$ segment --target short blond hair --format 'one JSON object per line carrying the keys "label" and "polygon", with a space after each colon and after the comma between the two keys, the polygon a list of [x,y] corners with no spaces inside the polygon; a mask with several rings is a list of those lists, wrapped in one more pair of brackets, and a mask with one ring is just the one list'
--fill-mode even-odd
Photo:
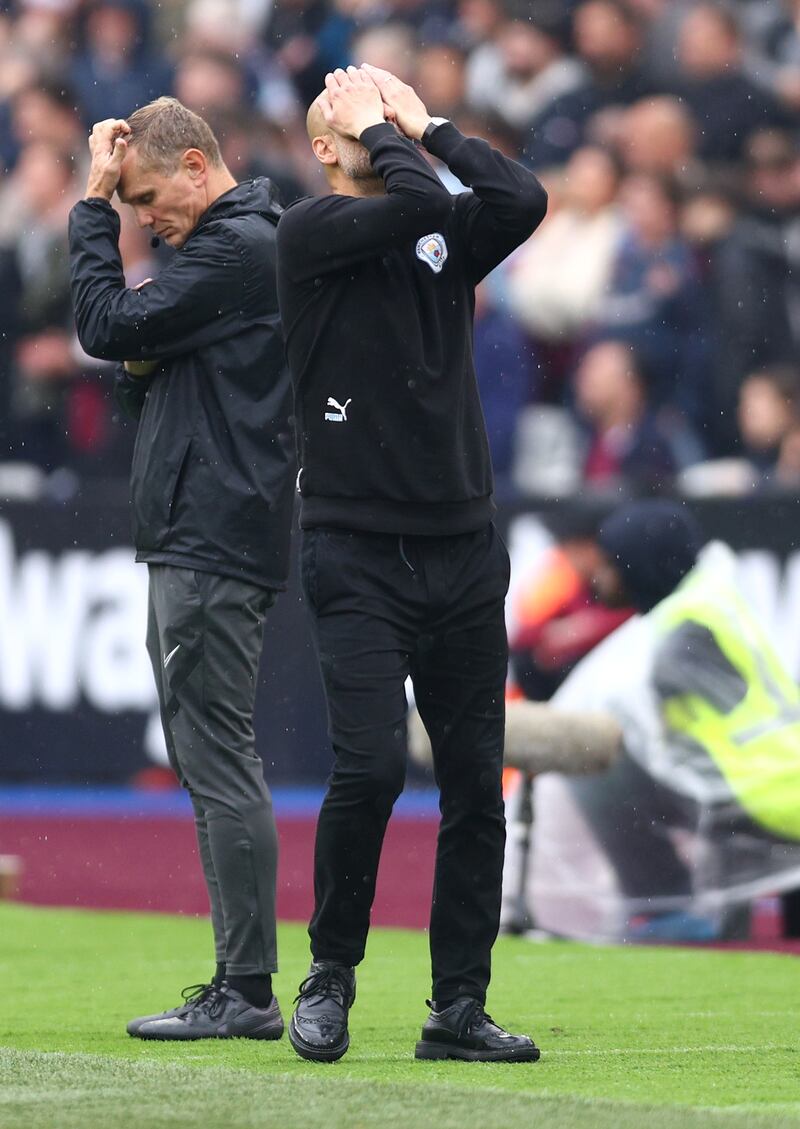
{"label": "short blond hair", "polygon": [[223,163],[219,145],[213,132],[205,120],[172,97],[161,97],[137,110],[126,120],[130,128],[129,144],[135,146],[143,164],[164,173],[170,173],[176,170],[182,154],[188,149],[199,149],[214,167],[220,167]]}

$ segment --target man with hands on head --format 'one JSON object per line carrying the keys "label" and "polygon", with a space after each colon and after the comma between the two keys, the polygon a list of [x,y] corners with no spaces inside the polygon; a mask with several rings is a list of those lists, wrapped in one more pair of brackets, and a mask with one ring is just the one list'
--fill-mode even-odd
{"label": "man with hands on head", "polygon": [[[431,116],[414,90],[386,71],[366,65],[330,73],[307,118],[309,139],[329,181],[331,195],[298,201],[285,212],[278,227],[279,299],[293,384],[301,466],[302,573],[328,706],[334,766],[318,821],[315,854],[315,908],[309,929],[313,960],[289,1028],[291,1043],[301,1057],[325,1062],[340,1058],[349,1047],[348,1012],[355,998],[355,966],[363,959],[384,831],[406,773],[406,676],[413,679],[417,706],[431,738],[441,811],[430,933],[434,1000],[415,1052],[418,1058],[535,1062],[540,1053],[528,1036],[506,1033],[483,1010],[499,916],[505,827],[501,786],[507,653],[503,606],[509,578],[509,557],[492,523],[492,473],[472,357],[473,289],[484,276],[534,231],[546,212],[546,194],[534,176],[478,139],[464,137],[453,124]],[[451,198],[416,145],[441,159],[471,191]]]}
{"label": "man with hands on head", "polygon": [[[266,179],[237,184],[223,161],[209,125],[174,99],[162,98],[122,119],[95,124],[90,140],[92,158],[85,198],[73,207],[69,224],[72,288],[78,337],[90,356],[125,362],[117,381],[118,398],[139,423],[131,477],[134,535],[138,560],[149,564],[148,643],[170,763],[192,799],[202,865],[210,899],[217,968],[211,982],[184,992],[184,1003],[158,1016],[144,1016],[128,1024],[129,1034],[148,1039],[280,1038],[284,1023],[270,981],[276,968],[275,905],[277,838],[271,800],[253,737],[253,709],[265,614],[286,582],[294,476],[290,429],[291,389],[283,355],[275,282],[276,227],[281,210]],[[138,223],[178,250],[160,276],[134,289],[126,288],[118,247],[119,219],[110,202],[114,192],[133,209]]]}

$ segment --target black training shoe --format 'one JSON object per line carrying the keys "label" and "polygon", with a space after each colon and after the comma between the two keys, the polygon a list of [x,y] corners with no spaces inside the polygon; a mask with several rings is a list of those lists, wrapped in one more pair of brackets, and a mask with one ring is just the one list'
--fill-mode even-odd
{"label": "black training shoe", "polygon": [[189,1006],[177,1009],[173,1012],[139,1022],[134,1034],[137,1038],[153,1040],[194,1040],[208,1038],[244,1038],[274,1040],[281,1038],[285,1027],[278,1003],[274,995],[268,1008],[259,1008],[252,1005],[238,992],[224,983],[218,987],[212,985]]}
{"label": "black training shoe", "polygon": [[182,990],[183,1003],[178,1006],[159,1013],[135,1018],[128,1023],[126,1029],[129,1035],[136,1036],[141,1026],[152,1021],[181,1016],[200,1004],[216,986],[212,983],[193,985]]}
{"label": "black training shoe", "polygon": [[[421,1040],[416,1043],[415,1058],[430,1060],[455,1059],[470,1061],[497,1062],[538,1061],[541,1052],[528,1036],[510,1034],[496,1024],[478,1001],[469,997],[459,997],[441,1013],[432,1010],[422,1030]],[[428,1000],[429,1005],[433,1010],[434,1004]]]}
{"label": "black training shoe", "polygon": [[289,1026],[289,1039],[296,1052],[305,1059],[324,1062],[336,1061],[344,1055],[349,1047],[348,1012],[356,998],[354,968],[328,961],[312,961],[308,976],[301,984],[295,1001],[297,1005]]}

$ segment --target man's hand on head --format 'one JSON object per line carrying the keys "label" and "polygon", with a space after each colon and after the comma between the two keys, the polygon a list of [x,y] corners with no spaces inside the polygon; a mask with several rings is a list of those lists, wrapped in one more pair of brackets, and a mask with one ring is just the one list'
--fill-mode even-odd
{"label": "man's hand on head", "polygon": [[382,98],[377,86],[370,76],[352,65],[345,70],[339,69],[325,76],[326,91],[318,102],[326,124],[339,134],[358,139],[364,130],[385,120]]}
{"label": "man's hand on head", "polygon": [[110,201],[119,183],[121,167],[126,154],[130,128],[125,120],[119,119],[107,119],[94,125],[89,140],[91,163],[87,181],[86,198],[100,197]]}
{"label": "man's hand on head", "polygon": [[371,78],[379,91],[384,105],[384,116],[386,120],[394,121],[405,136],[413,140],[421,140],[423,133],[431,121],[431,117],[422,101],[413,88],[386,70],[364,63],[360,70]]}

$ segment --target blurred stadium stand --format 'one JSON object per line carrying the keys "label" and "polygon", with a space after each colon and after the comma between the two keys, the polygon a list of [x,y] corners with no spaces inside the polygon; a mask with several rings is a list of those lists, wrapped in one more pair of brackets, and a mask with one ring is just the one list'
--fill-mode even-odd
{"label": "blurred stadium stand", "polygon": [[[272,176],[287,202],[323,186],[304,137],[304,111],[332,67],[365,60],[388,67],[418,87],[432,114],[444,114],[535,168],[550,192],[550,215],[538,233],[480,288],[476,322],[476,365],[496,467],[501,526],[511,542],[515,584],[522,583],[548,540],[538,515],[567,498],[593,499],[601,507],[638,491],[681,493],[691,499],[709,536],[721,536],[740,552],[747,587],[795,675],[800,678],[800,565],[796,535],[800,497],[800,3],[792,0],[357,0],[0,0],[0,789],[27,784],[90,787],[159,781],[141,772],[163,761],[163,746],[144,646],[146,570],[133,564],[126,499],[133,426],[120,419],[110,396],[110,368],[84,355],[75,338],[67,283],[66,216],[85,185],[87,133],[97,116],[123,115],[159,94],[173,93],[212,122],[235,176]],[[257,720],[260,748],[271,785],[320,788],[330,764],[321,691],[297,588],[292,588],[269,617]],[[92,849],[72,813],[46,849],[42,822],[21,829],[20,819],[56,819],[55,812],[33,813],[17,791],[17,833],[7,840],[12,799],[0,800],[0,851],[16,854],[21,834],[41,863],[39,897],[82,872],[97,904],[128,904],[103,900],[103,836],[167,817],[152,796],[127,814],[98,808]],[[121,245],[129,286],[156,272],[165,261],[123,207]],[[311,810],[319,793],[310,791],[303,844],[282,826],[308,882]],[[410,888],[427,866],[403,852],[395,881]],[[410,837],[432,847],[433,807]],[[195,873],[188,825],[180,813],[186,873]],[[63,869],[46,871],[56,843]],[[109,850],[124,859],[124,836]],[[157,836],[145,857],[158,857]]]}

